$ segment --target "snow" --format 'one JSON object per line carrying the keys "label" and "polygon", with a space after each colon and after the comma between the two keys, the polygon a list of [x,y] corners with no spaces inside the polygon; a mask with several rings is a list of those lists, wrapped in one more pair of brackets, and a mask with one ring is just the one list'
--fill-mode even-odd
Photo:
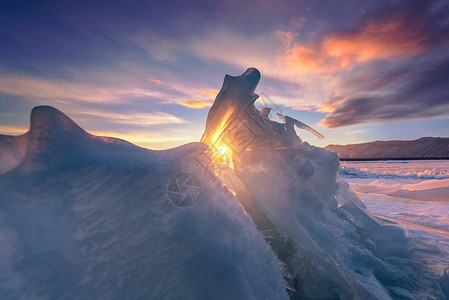
{"label": "snow", "polygon": [[387,179],[400,180],[403,182],[409,180],[410,183],[413,180],[444,179],[449,179],[449,161],[445,160],[417,160],[413,161],[380,161],[346,162],[342,162],[340,174],[346,178],[367,178],[372,181],[371,178],[382,179]]}
{"label": "snow", "polygon": [[[424,261],[431,265],[439,272],[446,275],[442,276],[440,282],[447,285],[441,287],[447,298],[448,292],[447,273],[443,273],[449,264],[449,180],[447,176],[449,168],[449,161],[445,160],[425,161],[394,161],[372,162],[345,162],[341,171],[346,180],[350,183],[351,188],[367,207],[369,211],[386,222],[392,224],[396,224],[406,229],[411,238],[425,248],[427,244],[429,254],[423,257]],[[361,179],[345,173],[348,168],[355,170],[364,170],[358,174],[363,174]],[[427,180],[417,174],[435,174]],[[397,175],[388,177],[383,174],[384,170],[392,170],[388,172]],[[369,178],[366,174],[373,174]]]}
{"label": "snow", "polygon": [[366,193],[371,193],[387,195],[410,199],[425,201],[425,200],[432,201],[449,201],[449,178],[444,180],[429,180],[424,182],[412,184],[398,184],[400,183],[390,184],[380,183],[379,180],[374,181],[368,184],[354,183],[351,184],[351,188],[356,191]]}
{"label": "snow", "polygon": [[[399,299],[403,298],[420,299],[439,297],[438,275],[441,270],[441,265],[435,266],[429,262],[426,266],[434,269],[430,272],[426,272],[421,264],[430,250],[436,258],[440,253],[438,249],[414,241],[403,228],[387,223],[380,222],[372,216],[343,180],[337,174],[339,164],[335,153],[303,143],[285,153],[270,151],[250,151],[242,157],[240,173],[242,180],[260,207],[282,232],[286,234],[297,250],[295,256],[284,262],[289,266],[290,270],[302,284],[296,287],[301,297],[308,299],[327,299],[335,297],[346,299]],[[294,167],[295,162],[301,165],[307,160],[316,170],[310,178],[298,176]],[[426,282],[425,287],[419,282]]]}

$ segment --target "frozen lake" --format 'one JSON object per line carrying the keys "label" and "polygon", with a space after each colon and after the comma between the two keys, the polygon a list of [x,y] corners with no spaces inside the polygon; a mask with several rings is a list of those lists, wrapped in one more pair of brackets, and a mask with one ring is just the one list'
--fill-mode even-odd
{"label": "frozen lake", "polygon": [[428,244],[438,246],[442,252],[442,260],[429,256],[429,259],[435,259],[435,264],[441,264],[441,269],[448,265],[449,255],[449,160],[425,160],[421,161],[374,161],[352,162],[341,162],[341,168],[340,173],[345,180],[349,182],[352,189],[367,207],[370,212],[381,218],[398,224],[406,229],[412,237]]}
{"label": "frozen lake", "polygon": [[[358,182],[371,182],[375,179],[378,179],[382,182],[389,183],[394,182],[404,184],[411,183],[415,183],[427,180],[438,179],[449,179],[449,160],[413,160],[409,161],[397,160],[391,160],[389,161],[350,161],[352,162],[342,161],[340,174],[345,178],[351,178],[351,183],[353,178]],[[390,179],[390,181],[385,181],[385,179]]]}

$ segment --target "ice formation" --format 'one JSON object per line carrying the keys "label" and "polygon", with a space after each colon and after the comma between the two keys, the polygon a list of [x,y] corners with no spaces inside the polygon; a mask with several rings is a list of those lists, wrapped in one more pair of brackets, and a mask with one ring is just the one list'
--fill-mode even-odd
{"label": "ice formation", "polygon": [[265,111],[258,112],[253,104],[257,97],[254,93],[260,74],[256,69],[251,68],[239,77],[226,76],[223,86],[209,114],[203,139],[213,149],[223,144],[230,149],[234,172],[228,168],[216,170],[217,175],[235,192],[238,199],[252,218],[284,265],[284,274],[291,299],[430,299],[443,297],[438,281],[438,270],[429,271],[431,267],[423,264],[420,255],[425,255],[425,251],[439,251],[434,248],[430,249],[413,242],[402,228],[383,224],[368,213],[366,208],[337,173],[340,167],[337,153],[301,142],[294,132],[285,130],[278,134],[278,123],[267,119]]}
{"label": "ice formation", "polygon": [[449,294],[448,272],[425,263],[421,258],[430,253],[438,255],[438,248],[414,242],[402,228],[384,224],[369,214],[362,203],[338,174],[339,161],[336,153],[301,142],[287,118],[283,124],[269,119],[267,109],[258,111],[254,106],[260,73],[251,67],[241,76],[225,76],[223,87],[210,111],[202,141],[163,151],[147,150],[118,139],[90,135],[55,108],[42,106],[32,109],[30,131],[20,136],[0,136],[0,294],[2,299],[286,299],[426,299],[442,299]]}
{"label": "ice formation", "polygon": [[[87,133],[56,108],[40,106],[32,110],[30,131],[18,137],[0,136],[0,299],[269,299],[288,299],[277,259],[231,193],[204,171],[195,159],[203,157],[205,144],[194,143],[166,151],[153,151],[141,148],[119,139],[94,136]],[[201,194],[194,205],[187,207],[173,205],[167,194],[168,183],[176,176],[184,173],[194,175],[201,184]]]}

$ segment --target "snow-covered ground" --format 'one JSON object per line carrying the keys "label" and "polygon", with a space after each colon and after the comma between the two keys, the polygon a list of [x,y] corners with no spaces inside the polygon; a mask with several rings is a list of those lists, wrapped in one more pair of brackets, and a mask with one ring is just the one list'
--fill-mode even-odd
{"label": "snow-covered ground", "polygon": [[[373,178],[381,180],[385,183],[385,179],[393,179],[400,183],[414,183],[421,182],[425,180],[440,179],[449,179],[449,160],[412,160],[408,161],[393,160],[389,161],[377,161],[341,162],[341,167],[340,174],[345,178],[364,179],[371,183]],[[361,182],[359,179],[357,182]]]}
{"label": "snow-covered ground", "polygon": [[351,188],[368,208],[371,213],[381,218],[398,224],[407,230],[412,237],[420,241],[439,247],[444,255],[440,256],[441,261],[436,260],[434,264],[441,264],[441,268],[448,265],[449,255],[449,160],[424,160],[422,161],[383,161],[361,162],[341,162],[341,168],[340,173],[344,179],[350,183]]}

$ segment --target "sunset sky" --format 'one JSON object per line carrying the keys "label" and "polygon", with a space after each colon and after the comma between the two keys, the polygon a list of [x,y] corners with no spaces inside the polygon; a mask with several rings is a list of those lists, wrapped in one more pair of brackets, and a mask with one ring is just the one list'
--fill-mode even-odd
{"label": "sunset sky", "polygon": [[449,1],[202,1],[90,1],[2,1],[0,5],[0,134],[17,135],[28,130],[30,110],[37,105],[52,105],[64,112],[90,133],[123,138],[141,146],[153,149],[164,149],[199,140],[203,132],[208,110],[222,84],[225,74],[240,75],[250,66],[260,69],[262,79],[256,91],[260,96],[255,107],[272,106],[271,118],[278,121],[276,111],[307,123],[325,135],[327,139],[319,140],[304,131],[298,131],[299,135],[311,143],[320,146],[392,139],[414,139],[424,136],[449,136]]}

